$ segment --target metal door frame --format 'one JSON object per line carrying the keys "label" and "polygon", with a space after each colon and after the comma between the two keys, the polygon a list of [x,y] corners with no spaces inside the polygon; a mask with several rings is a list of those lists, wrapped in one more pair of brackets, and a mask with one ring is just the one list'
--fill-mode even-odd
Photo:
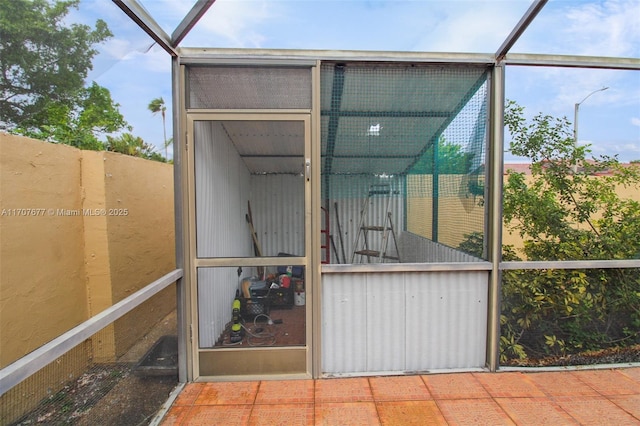
{"label": "metal door frame", "polygon": [[[257,111],[199,110],[186,111],[187,148],[187,181],[189,202],[187,226],[189,239],[187,266],[190,278],[190,343],[193,380],[200,381],[223,380],[252,380],[270,378],[310,378],[314,376],[313,337],[315,321],[313,317],[316,275],[316,268],[313,259],[318,256],[315,244],[312,208],[312,196],[313,188],[318,188],[319,162],[313,154],[312,146],[313,122],[310,110],[263,110]],[[305,267],[306,313],[306,342],[304,346],[277,347],[226,348],[204,349],[199,347],[197,279],[197,269],[201,267],[274,266],[282,264],[282,258],[275,257],[207,258],[198,258],[196,250],[196,230],[194,125],[196,121],[299,121],[304,123],[304,159],[311,165],[304,180],[304,207],[305,215],[304,234],[305,256],[290,258],[291,263]],[[260,358],[260,364],[264,366],[263,370],[253,373],[201,375],[201,362],[215,362],[218,369],[232,371],[244,363],[253,362]],[[279,370],[283,362],[292,364],[292,371],[286,373]]]}

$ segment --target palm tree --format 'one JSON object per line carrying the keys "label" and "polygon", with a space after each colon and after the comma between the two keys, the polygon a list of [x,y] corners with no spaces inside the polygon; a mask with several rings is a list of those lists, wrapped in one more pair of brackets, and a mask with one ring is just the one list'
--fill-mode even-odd
{"label": "palm tree", "polygon": [[154,115],[160,111],[163,123],[164,140],[165,156],[168,161],[168,150],[167,150],[169,143],[166,136],[166,119],[165,114],[166,108],[165,103],[162,97],[153,99],[149,104],[148,108]]}

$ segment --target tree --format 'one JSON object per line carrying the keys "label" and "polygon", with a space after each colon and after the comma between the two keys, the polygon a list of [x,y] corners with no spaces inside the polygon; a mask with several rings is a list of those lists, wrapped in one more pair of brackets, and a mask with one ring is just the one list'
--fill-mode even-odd
{"label": "tree", "polygon": [[[439,137],[437,146],[437,174],[467,174],[471,172],[473,158],[475,154],[468,152],[464,152],[462,146],[457,144],[447,142],[444,137]],[[433,174],[436,170],[434,166],[434,148],[432,145],[421,157],[411,171],[411,173],[418,174]]]}
{"label": "tree", "polygon": [[125,129],[131,129],[118,109],[119,105],[112,100],[109,90],[93,82],[89,87],[81,89],[73,105],[67,105],[63,103],[49,103],[43,110],[39,111],[23,123],[23,127],[16,128],[14,132],[33,138],[71,145],[81,149],[100,150],[105,149],[104,143],[98,139],[98,135],[112,133]]}
{"label": "tree", "polygon": [[153,99],[149,104],[148,108],[154,115],[160,111],[162,119],[163,126],[164,144],[165,154],[165,158],[168,158],[168,147],[172,141],[167,140],[166,129],[166,115],[165,117],[166,108],[165,103],[162,97]]}
{"label": "tree", "polygon": [[[575,146],[569,121],[539,114],[530,123],[524,119],[523,108],[510,101],[505,112],[505,123],[512,136],[511,153],[531,159],[531,179],[526,179],[523,173],[509,172],[504,188],[504,220],[508,228],[519,233],[525,243],[521,253],[527,260],[584,260],[640,258],[640,202],[619,197],[616,189],[623,186],[640,188],[640,167],[624,167],[613,157],[588,157],[591,153],[589,146]],[[549,269],[528,271],[505,271],[503,276],[502,333],[501,341],[504,357],[537,357],[549,354],[565,354],[617,345],[640,343],[640,269],[613,269],[579,270]]]}
{"label": "tree", "polygon": [[55,111],[74,110],[82,100],[84,82],[97,51],[94,46],[112,36],[105,22],[97,19],[94,29],[86,25],[72,24],[66,26],[64,19],[71,8],[78,8],[79,0],[58,1],[54,3],[44,0],[0,0],[0,127],[9,130],[18,127],[32,127],[37,115],[39,120],[56,115]]}
{"label": "tree", "polygon": [[166,159],[156,152],[154,146],[145,142],[142,138],[133,135],[129,133],[125,133],[116,137],[108,136],[106,146],[107,150],[131,156],[134,156],[161,162],[166,162]]}

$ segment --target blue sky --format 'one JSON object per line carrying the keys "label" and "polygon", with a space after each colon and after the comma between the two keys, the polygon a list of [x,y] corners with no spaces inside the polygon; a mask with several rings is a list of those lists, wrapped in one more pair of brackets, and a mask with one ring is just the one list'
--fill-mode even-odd
{"label": "blue sky", "polygon": [[[531,4],[530,0],[439,0],[217,0],[182,43],[184,47],[261,48],[495,53]],[[579,125],[579,142],[591,144],[594,154],[618,154],[622,161],[640,160],[640,71],[596,70],[510,66],[506,71],[506,95],[525,107],[529,116],[542,112],[574,121],[574,105],[595,90],[605,87],[610,89],[592,95],[580,106]],[[161,148],[163,138],[161,118],[150,113],[146,107],[151,99],[163,96],[171,114],[171,88],[170,57],[109,0],[82,0],[79,9],[70,16],[71,21],[93,24],[97,18],[105,19],[115,36],[99,47],[100,53],[88,78],[108,88],[136,135]],[[511,50],[515,53],[536,53],[603,56],[640,57],[640,0],[575,1],[551,0]],[[193,0],[142,0],[142,4],[167,33],[171,34],[192,6]],[[505,161],[518,161],[506,152]],[[171,135],[171,120],[166,131]]]}

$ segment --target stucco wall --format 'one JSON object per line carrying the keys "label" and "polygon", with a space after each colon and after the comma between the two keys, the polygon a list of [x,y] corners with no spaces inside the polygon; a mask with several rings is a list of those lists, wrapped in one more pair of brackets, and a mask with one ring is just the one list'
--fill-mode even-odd
{"label": "stucco wall", "polygon": [[[147,284],[174,269],[173,169],[170,165],[108,152],[81,151],[73,148],[0,133],[0,273],[0,367],[5,366],[140,289]],[[125,351],[153,325],[175,307],[175,289],[171,287],[97,336],[93,344],[94,361],[110,361]]]}
{"label": "stucco wall", "polygon": [[81,208],[80,178],[81,174],[81,151],[74,148],[0,134],[0,366],[5,366],[85,320],[87,315],[82,217],[59,214],[58,209],[73,211]]}
{"label": "stucco wall", "polygon": [[[503,225],[503,244],[512,246],[517,250],[517,254],[521,257],[524,258],[522,251],[524,245],[523,240],[518,231],[511,231],[507,225]],[[616,194],[622,199],[631,199],[640,202],[640,188],[636,187],[627,187],[620,185],[616,187]],[[531,185],[535,180],[534,176],[528,175],[524,178],[527,185]],[[593,177],[593,179],[597,179],[600,177]],[[505,175],[505,184],[507,179]]]}
{"label": "stucco wall", "polygon": [[[484,224],[484,208],[480,203],[480,198],[469,193],[468,189],[469,181],[465,175],[439,175],[438,205],[438,242],[455,248],[466,239],[466,235],[476,232],[483,232]],[[433,205],[432,189],[433,185],[432,175],[410,175],[407,179],[407,230],[417,235],[432,239]]]}
{"label": "stucco wall", "polygon": [[[106,216],[107,221],[112,297],[112,302],[116,303],[175,268],[175,254],[173,190],[173,168],[166,164],[113,153],[104,153],[106,209],[114,214]],[[175,308],[175,289],[172,285],[161,293],[115,323],[116,355],[121,355],[158,320]]]}

